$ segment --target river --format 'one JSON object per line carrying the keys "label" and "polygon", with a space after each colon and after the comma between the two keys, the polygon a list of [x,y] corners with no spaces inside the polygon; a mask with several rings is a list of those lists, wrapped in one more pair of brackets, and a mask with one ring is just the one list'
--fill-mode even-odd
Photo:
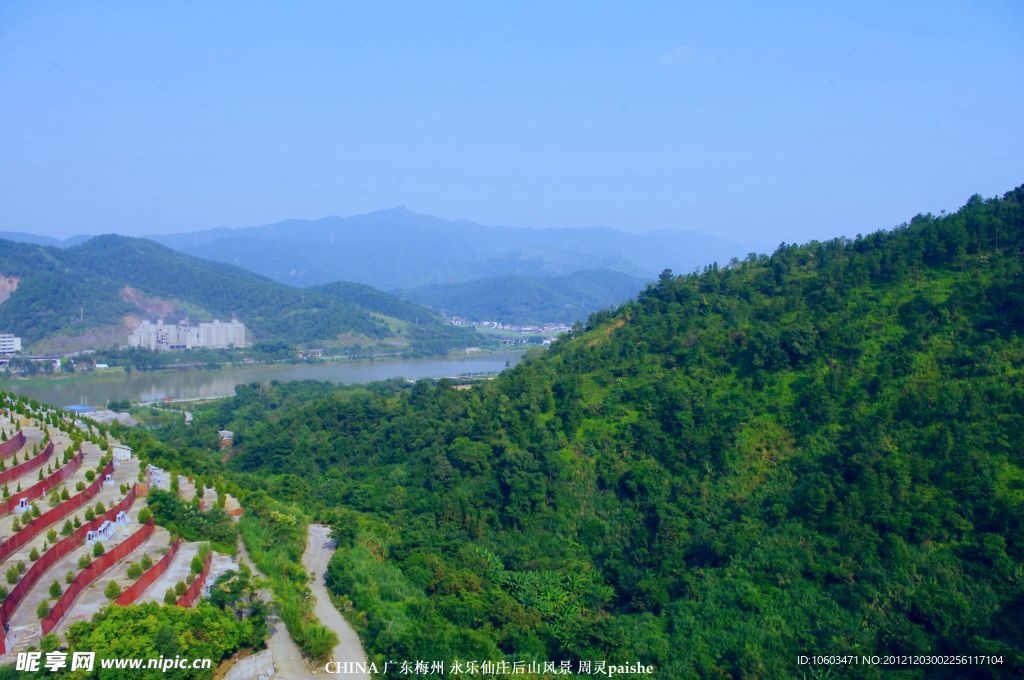
{"label": "river", "polygon": [[459,358],[394,359],[313,364],[240,366],[211,369],[168,370],[125,374],[118,372],[99,372],[58,379],[46,378],[0,381],[0,388],[58,406],[80,403],[101,406],[112,400],[149,401],[167,398],[180,399],[233,395],[236,385],[274,381],[315,380],[349,384],[359,384],[401,377],[410,379],[447,377],[485,373],[496,373],[517,363],[523,352],[501,352]]}

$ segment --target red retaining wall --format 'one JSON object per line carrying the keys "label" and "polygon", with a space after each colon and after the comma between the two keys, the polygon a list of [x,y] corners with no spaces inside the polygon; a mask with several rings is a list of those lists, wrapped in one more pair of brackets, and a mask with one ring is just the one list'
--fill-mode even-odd
{"label": "red retaining wall", "polygon": [[201,572],[189,586],[185,593],[177,600],[175,604],[180,607],[189,608],[193,606],[198,599],[204,584],[209,574],[212,562],[212,550],[204,562],[203,567]]}
{"label": "red retaining wall", "polygon": [[[73,534],[61,540],[44,553],[27,571],[0,605],[0,623],[5,629],[11,616],[31,589],[51,566],[76,549],[83,541],[88,531],[98,528],[104,521],[115,519],[118,512],[129,509],[136,498],[134,487],[123,500],[100,516],[76,529]],[[0,649],[0,654],[4,653],[5,649]]]}
{"label": "red retaining wall", "polygon": [[80,449],[77,454],[66,464],[50,475],[27,489],[13,495],[6,501],[0,504],[0,513],[12,512],[21,498],[26,498],[31,501],[43,495],[48,491],[61,483],[76,471],[80,466],[85,455]]}
{"label": "red retaining wall", "polygon": [[117,562],[124,558],[147,540],[154,530],[154,524],[152,520],[108,552],[99,557],[77,575],[73,582],[62,595],[51,611],[41,622],[42,634],[46,635],[55,627],[71,607],[79,594]]}
{"label": "red retaining wall", "polygon": [[29,542],[50,525],[70,514],[94,497],[100,492],[105,475],[113,472],[113,462],[107,464],[100,474],[85,490],[32,520],[19,531],[5,541],[0,542],[0,563]]}
{"label": "red retaining wall", "polygon": [[23,431],[19,430],[16,434],[6,441],[0,443],[0,458],[6,458],[13,455],[17,451],[25,444],[26,438]]}
{"label": "red retaining wall", "polygon": [[116,604],[126,606],[136,601],[142,594],[147,589],[164,573],[176,555],[181,545],[181,538],[174,541],[165,555],[148,570],[133,584],[128,588],[117,598]]}
{"label": "red retaining wall", "polygon": [[54,452],[54,443],[51,441],[41,453],[32,458],[4,471],[0,472],[0,484],[2,484],[19,477],[24,474],[44,465]]}

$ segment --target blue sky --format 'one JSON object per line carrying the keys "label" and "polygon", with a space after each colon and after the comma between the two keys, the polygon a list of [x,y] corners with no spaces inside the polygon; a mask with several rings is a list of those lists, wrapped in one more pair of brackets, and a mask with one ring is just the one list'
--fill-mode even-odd
{"label": "blue sky", "polygon": [[957,208],[970,194],[997,195],[1024,181],[1024,2],[690,3],[620,3],[56,2],[0,1],[0,229],[60,235],[113,231],[138,234],[260,224],[288,218],[349,214],[398,206],[445,217],[522,226],[612,226],[629,229],[693,229],[764,244],[855,234],[894,225],[920,212]]}

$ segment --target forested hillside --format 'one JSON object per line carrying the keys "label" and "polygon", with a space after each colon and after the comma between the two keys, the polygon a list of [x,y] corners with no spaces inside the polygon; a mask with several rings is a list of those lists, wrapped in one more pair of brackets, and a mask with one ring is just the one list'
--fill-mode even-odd
{"label": "forested hillside", "polygon": [[475,321],[490,320],[513,324],[573,323],[587,318],[591,313],[620,304],[634,297],[646,284],[644,279],[613,270],[590,270],[559,277],[537,277],[514,275],[492,277],[460,283],[426,285],[395,292],[399,297],[433,309],[448,316],[456,316]]}
{"label": "forested hillside", "polygon": [[258,341],[345,346],[384,343],[416,353],[439,353],[477,343],[473,332],[453,327],[422,308],[413,329],[405,319],[391,318],[390,310],[400,308],[406,318],[414,306],[377,291],[350,296],[344,285],[330,292],[294,289],[231,265],[214,263],[185,255],[145,239],[109,235],[96,237],[71,248],[59,248],[0,241],[0,275],[17,278],[17,285],[6,299],[0,299],[0,329],[21,335],[28,345],[93,348],[125,343],[132,321],[166,315],[169,323],[189,314],[193,321],[206,321],[216,317],[226,320],[237,314]]}
{"label": "forested hillside", "polygon": [[[471,390],[456,390],[446,381],[341,389],[316,383],[241,388],[236,398],[198,411],[193,429],[176,426],[158,433],[166,445],[138,443],[166,462],[217,473],[334,522],[342,545],[329,568],[329,587],[352,602],[367,651],[375,658],[604,659],[653,663],[662,677],[804,677],[797,654],[998,654],[1004,666],[903,668],[902,677],[1004,676],[1024,661],[1024,188],[997,199],[974,198],[955,215],[917,217],[907,226],[851,240],[780,246],[775,253],[681,277],[666,274],[634,302],[596,317],[546,352]],[[235,430],[237,451],[224,470],[212,449],[219,426]],[[853,677],[882,677],[881,668],[846,669]]]}

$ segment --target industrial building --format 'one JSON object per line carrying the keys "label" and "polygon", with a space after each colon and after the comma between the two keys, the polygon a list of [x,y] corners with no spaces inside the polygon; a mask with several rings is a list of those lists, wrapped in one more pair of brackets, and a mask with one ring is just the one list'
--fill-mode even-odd
{"label": "industrial building", "polygon": [[174,324],[167,324],[161,319],[154,324],[147,320],[142,321],[128,337],[128,347],[156,350],[177,350],[197,348],[227,348],[248,346],[245,325],[236,319],[228,323],[217,320],[192,325],[187,317]]}

